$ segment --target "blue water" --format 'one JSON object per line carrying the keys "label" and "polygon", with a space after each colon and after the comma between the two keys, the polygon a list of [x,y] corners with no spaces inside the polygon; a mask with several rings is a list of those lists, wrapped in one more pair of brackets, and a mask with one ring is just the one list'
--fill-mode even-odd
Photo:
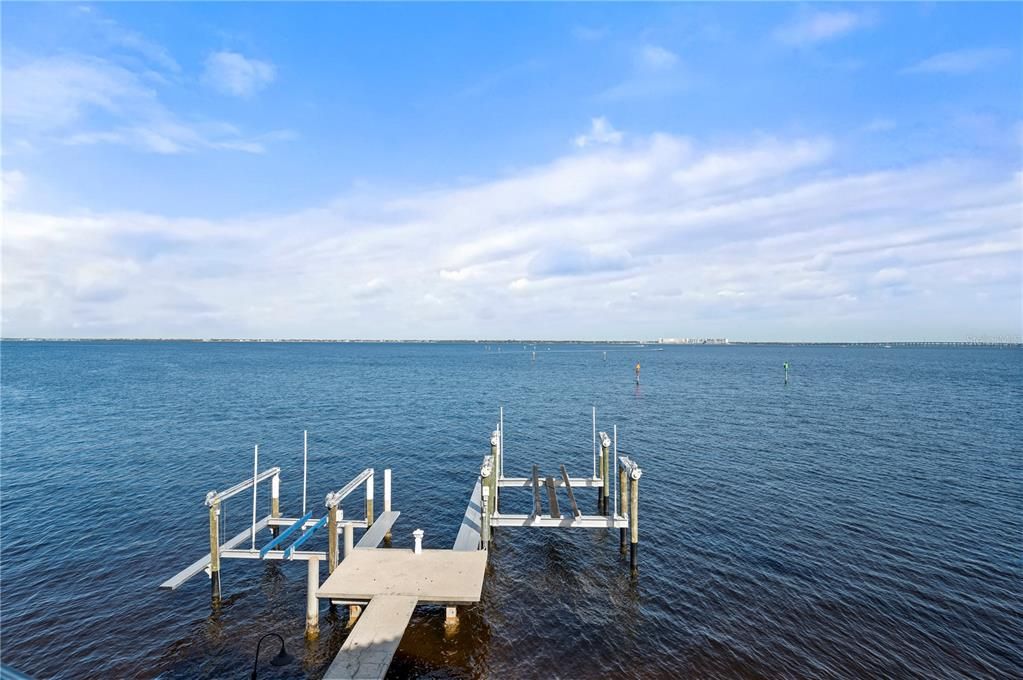
{"label": "blue water", "polygon": [[[525,476],[535,462],[549,475],[563,462],[575,477],[592,472],[590,406],[597,406],[600,429],[619,425],[619,447],[641,464],[639,572],[632,576],[613,531],[505,529],[496,537],[482,603],[466,609],[457,632],[444,632],[443,611],[420,607],[392,665],[390,677],[752,677],[1023,677],[1021,581],[1023,546],[1023,353],[1017,349],[900,349],[820,347],[671,347],[667,349],[540,345],[535,363],[521,345],[436,345],[131,343],[127,342],[2,343],[2,451],[0,553],[2,660],[40,678],[244,677],[259,635],[281,632],[298,662],[260,671],[265,678],[319,678],[346,635],[345,616],[322,609],[320,638],[304,641],[305,565],[225,560],[222,604],[211,609],[208,579],[202,574],[172,593],[157,585],[207,551],[206,493],[251,476],[251,446],[259,443],[262,464],[282,466],[283,511],[293,515],[301,506],[302,430],[310,431],[310,507],[366,466],[394,468],[394,506],[403,513],[394,530],[394,546],[410,546],[412,529],[424,528],[427,547],[450,547],[501,404],[506,418],[506,474]],[[227,503],[227,536],[248,523],[251,498],[245,496]],[[531,498],[507,493],[501,503],[527,511]],[[579,492],[585,511],[595,512],[594,494]],[[642,386],[633,385],[632,366],[642,362]],[[792,363],[790,383],[782,381],[782,362]]]}

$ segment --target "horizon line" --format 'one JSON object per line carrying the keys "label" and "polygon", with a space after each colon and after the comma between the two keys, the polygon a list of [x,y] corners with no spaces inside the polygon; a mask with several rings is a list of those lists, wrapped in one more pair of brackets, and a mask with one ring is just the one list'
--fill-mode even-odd
{"label": "horizon line", "polygon": [[433,339],[423,338],[294,338],[170,337],[52,337],[19,336],[15,337],[0,337],[0,342],[72,342],[107,341],[138,342],[275,343],[408,344],[577,344],[688,346],[775,345],[924,345],[1015,346],[1023,345],[1023,338],[971,338],[956,340],[930,340],[926,339],[904,340],[733,340],[721,338],[693,338],[686,342],[664,341],[660,339],[645,340],[633,339],[620,340],[604,339],[597,340],[577,339],[525,339],[521,338],[489,339],[454,338]]}

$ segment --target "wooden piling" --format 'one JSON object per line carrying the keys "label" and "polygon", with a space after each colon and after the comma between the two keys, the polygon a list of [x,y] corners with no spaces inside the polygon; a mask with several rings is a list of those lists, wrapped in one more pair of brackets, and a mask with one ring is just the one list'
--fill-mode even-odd
{"label": "wooden piling", "polygon": [[211,560],[210,561],[211,591],[213,600],[219,600],[221,596],[221,582],[219,548],[220,547],[219,536],[219,524],[220,500],[213,500],[209,512],[210,532],[209,530]]}
{"label": "wooden piling", "polygon": [[491,441],[491,449],[493,476],[492,485],[492,497],[493,511],[499,512],[499,482],[501,475],[501,466],[499,446],[500,442],[499,433],[496,429],[492,434]]}
{"label": "wooden piling", "polygon": [[488,485],[484,484],[481,488],[482,493],[481,532],[481,539],[483,547],[486,548],[490,541],[490,490]]}
{"label": "wooden piling", "polygon": [[344,550],[343,554],[344,558],[349,557],[354,549],[354,525],[350,522],[346,522],[343,527],[344,542],[343,544]]}
{"label": "wooden piling", "polygon": [[[391,511],[391,469],[384,469],[384,489],[383,512],[387,513]],[[389,528],[385,534],[384,539],[388,545],[392,538],[391,530]]]}
{"label": "wooden piling", "polygon": [[338,516],[338,508],[335,506],[327,506],[328,518],[328,541],[327,562],[328,576],[332,574],[338,563],[338,528],[337,524]]}
{"label": "wooden piling", "polygon": [[366,482],[366,517],[367,529],[373,524],[374,516],[374,477],[371,475]]}
{"label": "wooden piling", "polygon": [[606,432],[600,432],[600,452],[599,471],[601,483],[601,487],[598,491],[598,511],[600,514],[607,515],[609,511],[608,498],[609,500],[609,449],[611,442]]}
{"label": "wooden piling", "polygon": [[[351,555],[354,549],[354,525],[350,522],[346,522],[343,527],[344,542],[343,543],[343,555],[346,560]],[[353,625],[361,613],[361,606],[357,605],[349,605],[349,613],[348,626]]]}
{"label": "wooden piling", "polygon": [[[270,514],[272,518],[280,518],[280,513],[279,492],[280,482],[279,475],[273,475],[271,482],[271,510]],[[271,526],[271,535],[276,538],[279,534],[281,528],[277,526]]]}
{"label": "wooden piling", "polygon": [[[628,488],[628,476],[623,467],[619,471],[619,486],[621,490],[619,513],[622,516],[627,516],[628,512],[628,502],[629,497]],[[621,554],[625,554],[626,548],[626,530],[623,526],[620,530],[620,550]]]}
{"label": "wooden piling", "polygon": [[314,638],[318,637],[319,631],[319,603],[316,593],[319,587],[319,559],[314,557],[307,560],[308,564],[307,577],[307,602],[306,625],[305,632],[307,638]]}
{"label": "wooden piling", "polygon": [[630,482],[630,501],[631,505],[629,514],[630,534],[630,565],[632,570],[637,570],[638,526],[638,476],[635,472],[631,475]]}

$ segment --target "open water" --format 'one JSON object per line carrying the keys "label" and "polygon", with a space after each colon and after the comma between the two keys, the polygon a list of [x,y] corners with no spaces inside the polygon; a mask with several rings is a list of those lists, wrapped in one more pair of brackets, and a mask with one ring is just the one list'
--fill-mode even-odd
{"label": "open water", "polygon": [[[242,678],[250,672],[256,639],[268,631],[283,634],[296,661],[286,668],[261,667],[260,678],[319,678],[345,637],[345,617],[322,607],[320,639],[304,641],[305,564],[225,560],[222,604],[214,611],[205,574],[170,593],[157,585],[208,551],[206,494],[252,475],[252,445],[259,443],[261,466],[281,465],[283,511],[293,515],[301,506],[302,430],[310,431],[310,508],[365,467],[394,469],[395,547],[409,547],[413,528],[424,528],[426,547],[450,547],[501,405],[505,406],[506,474],[526,476],[535,462],[549,475],[563,462],[574,477],[592,472],[590,406],[597,406],[599,429],[619,428],[619,448],[641,464],[639,573],[631,575],[614,531],[503,529],[496,538],[481,604],[466,609],[457,632],[444,632],[443,610],[420,607],[402,641],[388,677],[475,678],[703,678],[1023,678],[1021,575],[1023,543],[1023,351],[1003,348],[709,347],[536,346],[497,345],[129,342],[3,342],[2,361],[2,447],[0,455],[0,653],[3,661],[39,678]],[[251,496],[227,502],[227,536],[249,523]],[[505,492],[501,504],[527,511],[531,496]],[[595,512],[595,494],[579,491],[585,510]],[[642,385],[632,381],[635,362],[642,363]]]}

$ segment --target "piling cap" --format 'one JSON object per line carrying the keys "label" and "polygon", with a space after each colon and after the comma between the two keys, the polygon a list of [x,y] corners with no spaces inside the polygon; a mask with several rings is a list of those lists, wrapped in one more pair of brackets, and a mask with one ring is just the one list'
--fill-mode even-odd
{"label": "piling cap", "polygon": [[630,472],[630,477],[634,480],[639,480],[642,474],[642,470],[637,466],[633,466]]}
{"label": "piling cap", "polygon": [[601,445],[606,448],[610,446],[611,442],[610,438],[605,432],[601,432],[600,435],[601,441]]}
{"label": "piling cap", "polygon": [[212,507],[214,500],[217,495],[217,491],[211,491],[206,494],[205,500],[205,505],[208,507]]}
{"label": "piling cap", "polygon": [[499,442],[499,438],[497,434],[496,433],[491,437],[490,442],[491,446],[498,446]]}

